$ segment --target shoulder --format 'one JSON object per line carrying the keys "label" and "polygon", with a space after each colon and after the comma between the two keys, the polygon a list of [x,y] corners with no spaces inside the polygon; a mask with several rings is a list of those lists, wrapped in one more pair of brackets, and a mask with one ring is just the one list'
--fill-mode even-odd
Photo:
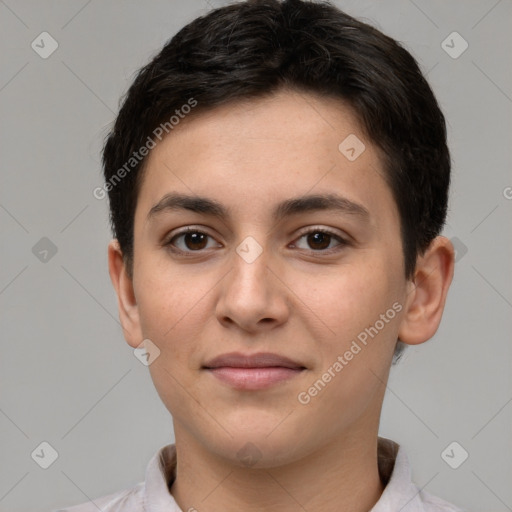
{"label": "shoulder", "polygon": [[143,510],[154,510],[163,504],[166,511],[180,511],[169,490],[168,483],[174,480],[176,464],[176,454],[175,445],[171,444],[163,447],[156,452],[148,463],[145,473],[145,480],[129,488],[85,502],[81,504],[55,510],[52,512],[139,512]]}
{"label": "shoulder", "polygon": [[143,510],[144,488],[144,481],[131,488],[122,490],[114,493],[97,498],[91,501],[65,508],[58,509],[52,512],[98,512],[99,509],[102,512],[129,512]]}

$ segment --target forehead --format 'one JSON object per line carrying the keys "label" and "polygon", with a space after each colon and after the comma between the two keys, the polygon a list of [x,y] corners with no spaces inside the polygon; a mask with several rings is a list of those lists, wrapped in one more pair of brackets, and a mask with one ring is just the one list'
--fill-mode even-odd
{"label": "forehead", "polygon": [[263,220],[263,211],[269,211],[271,206],[288,198],[311,193],[327,193],[338,192],[350,200],[367,206],[373,218],[395,206],[389,189],[384,179],[383,167],[378,149],[367,139],[353,110],[337,99],[319,97],[305,93],[283,91],[270,97],[229,104],[186,118],[149,153],[139,198],[137,216],[147,215],[164,194],[175,191],[215,199],[234,211]]}
{"label": "forehead", "polygon": [[[357,115],[351,106],[339,99],[331,98],[322,98],[308,93],[289,90],[282,90],[269,96],[242,100],[202,111],[200,105],[180,122],[150,156],[148,164],[166,152],[166,147],[173,146],[174,151],[186,140],[187,149],[208,149],[209,154],[215,154],[216,150],[222,151],[223,158],[232,149],[231,157],[244,158],[243,150],[250,151],[251,147],[258,147],[258,151],[265,150],[261,156],[268,159],[276,147],[285,151],[279,156],[289,158],[306,152],[312,156],[321,153],[325,156],[349,135],[356,135],[366,145],[371,145],[364,134]],[[315,145],[318,151],[312,150]]]}

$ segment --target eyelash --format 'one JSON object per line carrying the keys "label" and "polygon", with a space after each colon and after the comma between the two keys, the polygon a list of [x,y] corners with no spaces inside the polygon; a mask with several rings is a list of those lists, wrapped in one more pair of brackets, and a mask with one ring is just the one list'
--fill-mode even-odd
{"label": "eyelash", "polygon": [[[329,255],[343,247],[349,245],[349,242],[338,234],[328,229],[313,227],[301,232],[295,240],[299,240],[305,236],[316,233],[320,233],[331,236],[339,243],[335,246],[328,249],[309,249],[311,250],[302,249],[312,254],[319,255],[317,254]],[[167,241],[163,245],[171,250],[171,252],[182,255],[192,256],[196,253],[202,253],[207,249],[193,250],[189,250],[185,251],[177,248],[172,244],[176,239],[189,233],[196,233],[203,234],[211,238],[214,238],[207,233],[197,228],[191,227],[187,227],[187,228],[175,234]]]}

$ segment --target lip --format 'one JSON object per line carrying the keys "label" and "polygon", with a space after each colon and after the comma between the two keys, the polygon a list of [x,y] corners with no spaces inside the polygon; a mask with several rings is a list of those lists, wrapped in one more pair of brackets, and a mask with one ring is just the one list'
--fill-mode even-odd
{"label": "lip", "polygon": [[306,368],[301,364],[286,357],[271,353],[262,353],[249,355],[238,353],[231,353],[218,356],[207,362],[202,368],[206,370],[218,379],[234,388],[246,390],[257,390],[266,388],[288,380],[302,373]]}
{"label": "lip", "polygon": [[284,356],[272,353],[268,353],[244,354],[236,352],[223,354],[208,361],[204,366],[205,368],[210,369],[222,367],[247,368],[257,368],[280,367],[294,369],[302,369],[306,368],[302,364]]}

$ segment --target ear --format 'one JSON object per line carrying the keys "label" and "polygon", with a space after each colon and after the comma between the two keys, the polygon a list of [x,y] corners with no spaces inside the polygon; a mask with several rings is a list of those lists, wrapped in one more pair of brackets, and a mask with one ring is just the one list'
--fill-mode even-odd
{"label": "ear", "polygon": [[110,278],[117,294],[119,315],[123,331],[124,336],[129,345],[135,348],[139,346],[143,340],[140,324],[139,313],[134,291],[133,281],[128,274],[125,261],[117,239],[113,239],[108,246],[108,262]]}
{"label": "ear", "polygon": [[410,287],[406,303],[406,309],[400,325],[398,336],[400,340],[407,344],[413,345],[422,343],[430,339],[437,332],[442,316],[449,287],[453,277],[455,252],[451,241],[445,237],[438,235],[430,244],[423,256],[418,257],[413,280],[409,282]]}

